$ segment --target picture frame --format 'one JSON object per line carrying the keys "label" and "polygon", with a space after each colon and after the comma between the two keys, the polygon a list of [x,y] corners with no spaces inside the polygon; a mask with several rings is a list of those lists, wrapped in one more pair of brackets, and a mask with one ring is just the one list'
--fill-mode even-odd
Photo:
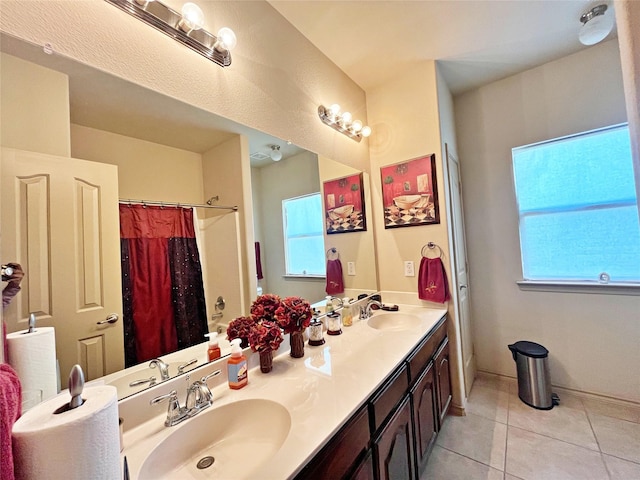
{"label": "picture frame", "polygon": [[436,172],[435,153],[424,156],[385,166],[380,168],[381,178],[385,229],[423,225],[440,224]]}
{"label": "picture frame", "polygon": [[325,226],[327,234],[333,234],[357,232],[367,231],[365,208],[364,185],[362,172],[356,174],[323,182],[323,195]]}

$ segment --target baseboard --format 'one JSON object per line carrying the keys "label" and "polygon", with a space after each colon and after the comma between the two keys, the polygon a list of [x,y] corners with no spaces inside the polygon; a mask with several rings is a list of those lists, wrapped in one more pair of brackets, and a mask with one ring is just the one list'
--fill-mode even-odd
{"label": "baseboard", "polygon": [[[556,393],[560,394],[563,393],[567,393],[581,398],[602,401],[625,407],[629,407],[636,408],[640,407],[640,402],[636,402],[631,400],[617,398],[608,395],[568,388],[558,385],[552,384],[552,390]],[[502,378],[512,382],[517,382],[517,378],[512,376],[504,375],[486,371],[477,370],[476,374],[483,374]]]}
{"label": "baseboard", "polygon": [[464,407],[452,404],[451,403],[448,414],[455,416],[466,416],[466,412]]}

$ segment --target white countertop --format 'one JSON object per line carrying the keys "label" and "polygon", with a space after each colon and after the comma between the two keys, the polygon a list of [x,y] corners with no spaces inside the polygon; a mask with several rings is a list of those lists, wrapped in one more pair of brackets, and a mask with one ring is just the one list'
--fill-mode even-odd
{"label": "white countertop", "polygon": [[[343,334],[338,336],[325,335],[326,344],[314,348],[305,343],[305,358],[294,359],[288,355],[288,334],[280,350],[286,352],[274,358],[272,372],[263,375],[257,367],[249,370],[249,384],[241,390],[229,390],[224,374],[224,383],[213,388],[214,402],[209,410],[242,399],[268,399],[279,403],[286,408],[291,416],[291,430],[281,449],[260,469],[260,478],[279,480],[293,477],[322,447],[359,408],[418,343],[447,312],[445,308],[428,308],[400,304],[400,312],[419,316],[421,320],[419,327],[398,331],[381,331],[369,327],[366,321],[355,321],[352,327],[343,327]],[[127,424],[127,416],[144,409],[148,418],[152,409],[153,417],[125,431],[123,456],[126,455],[132,480],[137,479],[144,459],[159,442],[180,426],[164,427],[163,422],[166,415],[166,403],[151,408],[148,403],[150,396],[167,393],[172,387],[150,389],[150,393],[128,399],[127,405],[119,409]],[[225,359],[220,364],[211,366],[210,370],[221,367],[226,370]],[[198,421],[198,415],[182,423]],[[250,365],[257,365],[256,358],[251,358]],[[180,385],[186,387],[183,379]]]}

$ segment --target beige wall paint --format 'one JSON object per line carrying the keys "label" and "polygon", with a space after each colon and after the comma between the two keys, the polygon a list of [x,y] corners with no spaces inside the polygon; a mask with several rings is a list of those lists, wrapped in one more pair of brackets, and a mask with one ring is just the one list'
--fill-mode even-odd
{"label": "beige wall paint", "polygon": [[[421,259],[421,247],[431,241],[439,245],[449,259],[444,182],[442,160],[435,62],[429,61],[417,65],[412,71],[406,72],[395,80],[368,93],[367,103],[371,125],[376,134],[371,141],[373,216],[378,253],[380,290],[407,292],[417,292],[417,277],[404,277],[404,261],[413,260],[417,271]],[[380,172],[379,167],[408,160],[435,152],[440,216],[440,224],[390,229],[384,229]]]}
{"label": "beige wall paint", "polygon": [[[363,172],[364,200],[367,228],[366,232],[351,232],[347,234],[335,234],[327,235],[325,229],[325,249],[337,248],[343,271],[343,277],[346,294],[372,293],[378,290],[377,283],[377,263],[375,249],[371,189],[371,178],[369,174]],[[339,163],[319,155],[318,162],[320,180],[322,184],[326,181],[344,177],[359,173],[356,169]],[[348,275],[348,262],[355,262],[356,275]]]}
{"label": "beige wall paint", "polygon": [[0,56],[0,141],[2,146],[68,157],[70,152],[69,129],[70,122],[69,103],[69,88],[67,76],[3,53]]}
{"label": "beige wall paint", "polygon": [[119,198],[189,203],[203,203],[203,181],[202,158],[200,154],[78,125],[71,124],[71,157],[118,165]]}
{"label": "beige wall paint", "polygon": [[640,309],[640,296],[578,294],[520,291],[515,282],[522,277],[518,230],[518,221],[512,175],[511,148],[530,143],[626,121],[620,61],[617,44],[614,40],[483,87],[456,98],[455,109],[463,184],[472,291],[472,308],[478,369],[513,376],[516,368],[506,345],[519,340],[532,340],[549,348],[552,383],[564,387],[636,401],[640,401],[640,378],[633,367],[640,364],[638,313]]}
{"label": "beige wall paint", "polygon": [[265,1],[208,1],[201,4],[207,20],[207,27],[214,32],[222,26],[232,27],[238,36],[238,44],[232,55],[234,63],[228,68],[222,68],[189,49],[102,0],[38,1],[3,0],[0,27],[5,32],[39,45],[49,41],[56,52],[182,101],[283,139],[290,139],[298,146],[350,165],[360,170],[369,171],[368,141],[357,143],[321,123],[317,115],[318,104],[339,103],[368,125],[364,91],[302,35]]}
{"label": "beige wall paint", "polygon": [[[255,260],[253,241],[254,236],[250,170],[248,141],[246,137],[238,135],[204,153],[202,157],[203,165],[203,186],[206,198],[217,195],[219,199],[217,205],[238,206],[237,228],[239,233],[235,236],[230,229],[227,234],[236,238],[240,249],[239,258],[241,273],[237,290],[233,295],[237,295],[242,309],[241,313],[247,312],[250,304],[254,298],[257,286]],[[208,219],[220,215],[229,215],[228,211],[207,209],[205,214]],[[225,224],[227,228],[233,228],[232,222]],[[218,253],[224,255],[224,249]]]}
{"label": "beige wall paint", "polygon": [[282,207],[282,200],[319,192],[320,184],[318,169],[318,155],[308,152],[304,152],[257,169],[254,175],[260,178],[259,182],[261,186],[260,197],[256,198],[254,213],[259,215],[262,228],[261,245],[262,267],[268,289],[262,293],[273,293],[283,296],[299,296],[313,303],[321,300],[324,296],[325,279],[302,279],[286,277]]}

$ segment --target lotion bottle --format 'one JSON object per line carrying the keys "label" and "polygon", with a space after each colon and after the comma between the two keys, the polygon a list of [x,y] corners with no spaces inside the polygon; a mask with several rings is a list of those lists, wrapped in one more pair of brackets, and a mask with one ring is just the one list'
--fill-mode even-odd
{"label": "lotion bottle", "polygon": [[231,341],[231,356],[227,363],[228,371],[228,381],[230,389],[240,389],[247,385],[248,381],[248,370],[247,359],[243,354],[240,346],[241,340],[238,338]]}
{"label": "lotion bottle", "polygon": [[352,312],[352,308],[350,304],[350,300],[347,296],[343,300],[342,317],[342,321],[344,326],[352,326],[353,322]]}
{"label": "lotion bottle", "polygon": [[207,353],[209,362],[221,358],[221,350],[219,346],[218,337],[217,339],[218,333],[216,332],[212,332],[204,335],[209,338],[208,348]]}

